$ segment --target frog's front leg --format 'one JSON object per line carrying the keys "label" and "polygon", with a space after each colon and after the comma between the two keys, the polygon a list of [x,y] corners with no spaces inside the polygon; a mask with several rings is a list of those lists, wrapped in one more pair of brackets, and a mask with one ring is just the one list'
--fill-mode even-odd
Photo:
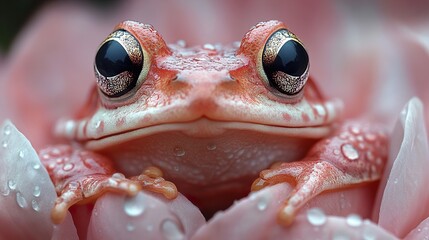
{"label": "frog's front leg", "polygon": [[44,149],[39,152],[39,156],[43,164],[47,170],[54,185],[58,196],[54,204],[51,216],[54,223],[60,223],[64,218],[70,206],[79,203],[85,203],[95,199],[105,192],[113,192],[124,193],[132,196],[135,195],[142,189],[163,194],[168,199],[174,199],[178,194],[177,188],[174,184],[163,179],[161,170],[155,167],[150,167],[143,171],[141,175],[128,179],[120,173],[116,173],[112,162],[107,158],[99,154],[81,149],[74,149],[68,145],[59,145]]}
{"label": "frog's front leg", "polygon": [[365,125],[355,122],[350,122],[342,125],[339,129],[335,131],[334,135],[315,144],[304,159],[300,161],[294,162],[279,163],[272,166],[272,168],[261,172],[259,178],[255,180],[252,186],[252,190],[255,191],[267,186],[283,182],[287,182],[295,186],[291,193],[285,201],[278,215],[280,223],[287,225],[291,223],[297,211],[306,203],[319,194],[325,191],[341,189],[379,180],[383,171],[387,157],[387,152],[388,144],[386,136],[381,127]]}

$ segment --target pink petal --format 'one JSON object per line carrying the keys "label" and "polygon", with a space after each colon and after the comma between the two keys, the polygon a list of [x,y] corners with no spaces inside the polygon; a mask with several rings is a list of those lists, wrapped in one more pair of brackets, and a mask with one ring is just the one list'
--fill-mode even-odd
{"label": "pink petal", "polygon": [[77,239],[76,232],[72,223],[69,219],[63,224],[55,228],[50,218],[50,212],[56,197],[55,190],[46,171],[41,164],[37,155],[30,143],[15,127],[11,122],[5,120],[0,129],[0,219],[0,239],[51,239],[54,230],[57,237],[59,232],[67,232],[69,239]]}
{"label": "pink petal", "polygon": [[414,240],[429,239],[429,217],[423,221],[407,235],[404,239],[405,240]]}
{"label": "pink petal", "polygon": [[172,201],[166,201],[162,196],[144,192],[140,192],[136,197],[127,197],[122,195],[112,194],[107,194],[102,197],[96,202],[91,219],[88,232],[88,239],[180,239],[188,239],[205,223],[205,219],[197,208],[184,197],[181,195]]}
{"label": "pink petal", "polygon": [[[219,213],[206,225],[199,229],[193,240],[206,239],[310,239],[314,238],[325,239],[329,239],[342,236],[354,239],[362,238],[363,236],[372,237],[379,239],[396,239],[395,237],[373,224],[368,220],[362,220],[358,215],[354,215],[349,219],[338,217],[328,217],[323,214],[318,216],[313,214],[313,207],[317,207],[323,209],[326,213],[345,215],[352,213],[369,212],[365,209],[371,208],[371,202],[366,194],[367,189],[352,189],[348,191],[323,194],[309,203],[296,218],[292,225],[288,227],[281,226],[276,221],[277,213],[281,203],[289,193],[291,189],[287,184],[279,184],[274,186],[252,194],[248,197],[238,202],[225,212]],[[310,219],[320,223],[310,223]]]}
{"label": "pink petal", "polygon": [[422,109],[422,103],[416,98],[412,98],[402,112],[392,135],[391,152],[389,157],[390,161],[387,166],[385,177],[380,184],[380,188],[385,190],[379,192],[378,201],[380,203],[379,220],[379,224],[399,237],[404,237],[407,233],[424,219],[429,216],[429,212],[427,207],[429,203],[429,192],[426,185],[429,181],[429,152],[426,132]]}

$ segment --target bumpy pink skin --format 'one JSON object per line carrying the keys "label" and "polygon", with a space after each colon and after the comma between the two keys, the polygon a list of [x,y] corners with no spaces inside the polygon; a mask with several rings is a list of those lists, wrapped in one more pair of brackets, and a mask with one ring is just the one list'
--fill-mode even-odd
{"label": "bumpy pink skin", "polygon": [[[428,236],[427,227],[427,220],[424,219],[428,217],[426,209],[428,203],[427,199],[421,198],[420,193],[426,192],[425,188],[427,181],[422,174],[429,158],[427,154],[427,143],[425,133],[423,114],[420,110],[418,101],[413,100],[407,108],[409,110],[406,115],[401,115],[401,122],[393,132],[392,137],[395,147],[391,149],[390,165],[393,167],[391,172],[390,167],[385,171],[391,173],[390,175],[386,173],[382,182],[385,182],[380,187],[378,199],[379,204],[374,207],[373,214],[379,217],[373,217],[374,222],[380,222],[381,226],[391,232],[396,234],[396,237],[388,233],[380,227],[372,225],[370,230],[366,231],[362,231],[362,227],[358,228],[352,228],[345,223],[345,219],[329,218],[328,222],[323,226],[324,231],[322,236],[330,237],[351,231],[351,234],[364,234],[369,232],[370,236],[378,235],[380,239],[395,239],[404,237],[406,234],[406,239],[421,239]],[[73,83],[68,100],[60,102],[72,105],[70,108],[58,104],[59,102],[55,95],[50,99],[45,99],[51,94],[43,94],[48,88],[42,87],[36,88],[41,91],[35,91],[35,89],[25,90],[27,86],[33,86],[26,81],[32,82],[36,79],[48,81],[51,77],[58,81],[58,75],[54,74],[50,71],[41,71],[35,75],[34,72],[25,72],[21,70],[28,66],[35,61],[31,56],[32,51],[40,50],[41,52],[34,55],[38,59],[46,53],[48,49],[41,49],[33,46],[30,42],[37,43],[32,37],[22,37],[28,41],[25,45],[28,47],[22,49],[17,47],[14,53],[11,61],[9,61],[8,75],[7,79],[12,79],[15,81],[6,85],[15,90],[1,96],[7,98],[0,101],[2,111],[1,116],[11,116],[20,122],[20,129],[25,128],[24,132],[30,136],[31,142],[40,147],[52,138],[47,134],[52,119],[69,114],[68,109],[72,109],[80,105],[83,98],[81,88],[86,88],[85,83],[81,84],[77,84],[73,81],[67,81]],[[63,69],[58,71],[71,72],[68,74],[66,73],[61,77],[70,78],[77,81],[90,78],[92,77],[92,70],[86,67],[91,66],[92,56],[91,51],[98,43],[100,38],[110,31],[111,26],[118,21],[116,19],[104,25],[99,22],[92,16],[77,9],[66,8],[55,8],[55,11],[45,11],[46,17],[37,23],[38,27],[33,33],[27,33],[26,36],[39,36],[42,42],[46,42],[46,34],[52,34],[55,29],[51,24],[59,22],[62,29],[69,34],[63,41],[56,39],[54,43],[58,40],[61,44],[50,44],[50,49],[57,47],[54,51],[58,56],[49,58],[54,60]],[[41,211],[37,219],[31,218],[25,218],[26,214],[18,214],[19,209],[13,196],[8,200],[1,199],[0,204],[7,204],[3,207],[3,211],[0,215],[1,221],[6,223],[1,226],[14,226],[7,223],[19,221],[23,224],[19,229],[11,228],[6,229],[0,228],[1,237],[8,238],[11,236],[17,239],[48,239],[52,233],[49,233],[51,226],[50,224],[40,220],[40,216],[46,216],[50,213],[47,211]],[[253,225],[252,231],[245,231],[249,229],[237,227],[236,223],[242,221],[244,218],[237,218],[238,215],[234,215],[239,209],[241,214],[247,214],[251,211],[258,209],[255,199],[251,198],[247,198],[229,210],[228,211],[229,215],[215,217],[211,223],[199,230],[197,236],[211,236],[212,233],[218,234],[223,233],[232,235],[238,232],[249,234],[255,230],[254,234],[263,232],[268,228],[256,228],[261,225],[264,226],[264,220],[271,227],[278,227],[272,224],[272,219],[259,218],[260,222]],[[401,31],[396,28],[389,29],[392,35],[401,37],[391,39],[401,43],[401,46],[412,46],[413,51],[404,53],[405,57],[411,68],[415,69],[411,78],[415,82],[407,84],[405,89],[419,90],[419,95],[427,104],[427,88],[426,83],[427,69],[420,64],[411,64],[414,62],[421,62],[427,60],[427,54],[425,54],[425,46],[407,33],[404,38],[402,30],[410,30],[418,32],[418,28],[411,29],[404,27]],[[104,31],[97,36],[88,35],[84,44],[88,44],[87,50],[83,50],[74,58],[67,58],[67,64],[62,64],[56,60],[60,60],[66,53],[59,50],[72,49],[63,46],[75,46],[76,40],[71,40],[72,38],[81,35],[73,31],[83,30],[81,24],[79,28],[73,28],[74,24],[70,19],[82,19],[86,22],[93,22],[92,30]],[[352,113],[358,109],[367,109],[374,104],[378,102],[372,98],[368,97],[363,101],[354,101],[357,95],[362,96],[362,91],[351,92],[346,89],[360,89],[354,87],[353,83],[361,81],[341,81],[339,85],[323,84],[328,91],[330,87],[341,89],[335,94],[330,95],[340,96],[346,100],[346,106],[351,106],[348,114],[355,115]],[[355,71],[356,74],[350,74],[350,68],[339,68],[344,70],[344,76],[355,76],[357,80],[368,79],[366,90],[369,85],[371,90],[383,99],[383,93],[379,93],[382,87],[374,87],[378,81],[371,81],[371,76],[367,75],[369,71]],[[291,227],[288,231],[291,237],[310,232],[314,227],[308,223],[304,216],[298,216],[296,224]],[[266,6],[257,6],[258,11],[248,15],[259,16],[255,13],[264,13],[267,19],[285,17],[284,11],[291,11],[288,16],[292,16],[296,10],[289,7],[281,8],[273,4],[274,9],[282,9],[282,11],[277,12],[272,9],[269,11],[261,11]],[[76,231],[69,220],[64,223],[69,227],[61,228],[54,235],[53,239],[77,239]],[[332,33],[335,25],[331,22],[328,24],[322,22],[332,20],[333,14],[328,14],[328,18],[318,16],[314,13],[310,18],[318,19],[318,30],[328,35]],[[309,46],[319,46],[321,39],[330,39],[326,37],[322,38],[322,34],[311,35],[315,32],[310,29],[299,36],[304,36],[305,41]],[[10,154],[15,160],[19,153],[15,147],[10,153],[1,149],[2,165],[1,169],[17,169],[15,165],[18,161],[13,160],[4,162],[5,155]],[[327,72],[327,67],[322,64],[313,64],[312,67],[317,76],[321,76],[322,79],[329,79]],[[321,50],[316,50],[316,58],[315,62],[323,63],[330,54]],[[43,178],[38,176],[36,180],[32,179],[30,175],[22,175],[22,181],[29,183],[34,182],[43,182]],[[36,223],[42,225],[47,224],[40,229],[49,229],[44,233],[40,233],[36,236],[33,231]],[[103,209],[108,213],[115,210],[122,211],[123,207],[119,201],[119,205],[114,205]],[[353,65],[353,62],[362,63],[362,56],[359,58],[352,58],[347,62],[351,67],[360,65],[358,64]],[[330,12],[329,4],[323,4],[317,8],[319,12]],[[400,222],[390,222],[394,216],[390,214],[395,214],[398,209],[398,216],[407,216],[407,219],[397,218]],[[248,20],[249,22],[238,28],[237,32],[239,32],[245,27],[258,21],[252,20]],[[410,187],[405,184],[412,184],[413,189],[420,189],[410,193],[419,195],[416,196],[408,195]],[[401,171],[395,170],[395,164],[397,169],[402,169],[404,166],[412,176],[408,176]],[[98,223],[102,225],[94,225],[93,229],[102,229],[108,227],[102,223]],[[193,20],[189,20],[189,24],[182,24],[188,26],[195,24],[201,24],[201,22]],[[271,203],[264,211],[269,212],[269,211],[276,212],[271,207],[276,205]],[[130,5],[130,9],[139,9],[138,16],[142,16],[141,8]],[[157,15],[154,10],[152,15],[149,13],[142,15],[153,17],[152,19],[156,19]],[[275,186],[257,194],[262,194],[269,190],[276,194]],[[410,98],[409,94],[406,93],[395,99],[399,99]],[[414,179],[414,172],[418,178],[423,179],[416,182],[411,182],[410,179]],[[394,104],[394,109],[401,109],[403,101],[399,104]],[[347,195],[343,195],[349,200],[359,195]],[[130,11],[122,10],[127,13],[126,19],[132,18]],[[46,26],[46,33],[36,33],[41,29]],[[14,115],[7,114],[7,109],[13,109]],[[32,124],[25,124],[31,114]],[[245,202],[254,204],[249,204],[251,209],[243,207]],[[392,100],[392,96],[387,94],[384,99]],[[34,113],[30,113],[25,106],[30,106]],[[53,188],[51,184],[50,188],[46,186],[47,191],[53,192]],[[111,224],[120,225],[125,222],[117,221]],[[127,232],[123,231],[120,237],[126,237]],[[302,10],[308,10],[305,3],[302,6]],[[19,172],[14,172],[12,177],[19,176]],[[82,74],[82,77],[70,77],[77,74]],[[24,210],[29,212],[34,211],[29,207]],[[187,212],[196,213],[191,207]],[[18,100],[23,100],[17,108]],[[398,206],[408,206],[405,208],[395,208]],[[2,180],[3,187],[8,183]],[[200,29],[197,27],[189,27],[189,29]],[[339,38],[336,41],[342,42],[344,39]],[[294,25],[299,25],[301,21],[297,21]],[[294,26],[294,29],[306,29],[302,28]],[[40,115],[40,111],[46,113],[46,115]],[[262,216],[259,210],[257,210],[258,216]],[[31,189],[27,189],[28,193],[31,195]],[[394,11],[390,10],[392,12],[384,14],[391,15]],[[48,20],[52,16],[55,21]],[[230,230],[228,231],[219,231],[219,227],[223,230]],[[194,40],[201,43],[201,35],[199,40]],[[190,36],[189,31],[184,36]],[[87,55],[87,57],[81,57],[81,54]],[[413,164],[408,164],[411,158]],[[383,79],[388,82],[391,78]],[[271,217],[267,213],[264,217]],[[49,69],[53,66],[48,63]],[[366,91],[366,96],[371,95]],[[354,108],[357,104],[361,107]],[[396,116],[398,111],[393,111]],[[104,202],[104,197],[99,200]],[[70,65],[76,66],[70,69]],[[6,81],[0,81],[1,85]],[[395,97],[398,92],[403,93],[403,91],[397,91]],[[99,205],[97,202],[96,208],[97,210]],[[396,211],[388,211],[393,208]],[[196,218],[184,218],[188,220]],[[372,64],[371,67],[379,65]],[[393,84],[391,86],[402,86]],[[404,91],[405,88],[398,87]],[[392,117],[391,121],[397,118]],[[223,224],[219,219],[224,220]],[[278,231],[285,231],[283,228]],[[149,22],[149,18],[144,22]],[[71,59],[76,59],[71,63]],[[24,113],[19,111],[24,109]],[[395,224],[399,224],[397,229]],[[48,202],[53,200],[46,199]],[[161,31],[167,33],[170,31]],[[320,49],[330,49],[324,48],[320,47]],[[78,18],[75,14],[79,14]],[[69,44],[66,40],[70,40]],[[278,187],[286,187],[279,185]],[[394,197],[390,197],[393,193]],[[125,225],[123,229],[127,229]],[[111,234],[110,237],[115,238]],[[404,9],[400,7],[397,9]],[[208,20],[212,22],[216,21]],[[367,41],[373,43],[373,41]],[[422,79],[422,81],[416,81]]]}

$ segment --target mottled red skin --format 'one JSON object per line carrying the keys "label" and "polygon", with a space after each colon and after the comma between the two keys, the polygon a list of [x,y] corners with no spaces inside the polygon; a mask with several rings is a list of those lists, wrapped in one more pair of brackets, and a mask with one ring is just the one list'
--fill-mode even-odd
{"label": "mottled red skin", "polygon": [[[280,211],[280,221],[289,224],[300,207],[320,193],[377,181],[382,173],[387,153],[387,141],[379,126],[364,126],[361,122],[347,123],[338,123],[338,109],[321,95],[312,78],[309,78],[304,89],[294,96],[283,96],[274,90],[264,81],[260,61],[263,47],[270,34],[281,28],[286,28],[282,22],[271,21],[258,24],[245,35],[239,48],[225,47],[216,50],[201,47],[185,48],[175,45],[167,45],[159,34],[149,25],[127,21],[118,25],[115,29],[124,29],[134,35],[146,52],[150,66],[144,81],[128,98],[118,101],[107,98],[95,86],[88,102],[71,122],[71,127],[59,122],[57,129],[58,134],[75,142],[73,149],[69,146],[55,146],[41,151],[40,156],[51,177],[59,196],[53,212],[53,220],[60,222],[69,207],[74,204],[94,199],[106,191],[115,191],[133,195],[142,188],[161,193],[170,198],[177,195],[177,190],[171,183],[159,178],[161,174],[142,170],[153,165],[168,167],[161,168],[166,178],[177,184],[179,191],[190,198],[202,211],[210,214],[229,204],[235,199],[245,196],[249,191],[251,180],[257,177],[252,171],[262,171],[259,178],[253,183],[253,191],[282,181],[297,185],[294,191],[289,197]],[[225,123],[252,126],[247,129],[221,129],[232,135],[243,135],[234,142],[217,145],[224,150],[246,150],[227,146],[241,144],[255,144],[259,136],[265,138],[275,138],[278,146],[296,144],[291,148],[299,154],[291,155],[289,149],[282,150],[284,154],[258,165],[253,170],[246,163],[236,170],[230,170],[242,159],[238,156],[232,164],[219,177],[199,180],[187,171],[176,173],[169,169],[167,155],[161,155],[166,151],[161,143],[153,154],[161,154],[158,159],[149,152],[139,152],[144,146],[137,145],[131,152],[121,155],[122,148],[144,143],[145,138],[164,133],[162,140],[173,141],[169,134],[185,137],[191,146],[211,138],[225,140],[223,135],[216,132],[218,126]],[[185,168],[215,172],[217,158],[196,150],[199,156],[187,156],[186,160],[170,163],[184,164]],[[126,138],[140,130],[155,129],[179,124],[185,129],[164,131]],[[357,158],[350,160],[341,147],[349,143]],[[123,172],[127,178],[116,179],[117,183],[111,184],[112,176],[116,172]],[[255,149],[263,156],[271,154],[270,150],[261,149],[258,144],[249,149]],[[66,163],[59,158],[69,158],[68,163],[73,163],[75,168],[63,170]],[[142,155],[151,159],[147,162],[133,163],[130,158],[141,159]],[[286,162],[270,169],[262,170],[275,162]],[[238,188],[224,189],[228,185],[238,184]],[[249,133],[258,135],[248,142]],[[222,182],[219,178],[228,174],[229,178]],[[312,149],[308,148],[319,139]],[[217,198],[216,204],[209,199]],[[286,140],[279,143],[278,139]],[[243,160],[253,160],[249,157]]]}

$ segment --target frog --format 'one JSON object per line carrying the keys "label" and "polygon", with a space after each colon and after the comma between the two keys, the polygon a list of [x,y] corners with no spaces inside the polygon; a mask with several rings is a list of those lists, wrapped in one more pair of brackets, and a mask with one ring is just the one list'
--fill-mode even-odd
{"label": "frog", "polygon": [[94,63],[94,83],[86,103],[73,117],[59,120],[54,128],[55,134],[68,142],[47,147],[39,150],[39,157],[54,184],[57,194],[51,216],[54,223],[61,223],[72,205],[90,203],[108,192],[133,196],[143,190],[151,192],[167,199],[175,199],[179,193],[187,197],[208,218],[218,211],[227,208],[236,200],[246,196],[250,193],[280,183],[288,183],[294,187],[278,211],[279,224],[289,225],[304,205],[321,193],[362,186],[380,180],[387,158],[387,137],[382,125],[376,125],[363,120],[346,120],[342,118],[343,103],[338,99],[325,97],[309,72],[310,62],[309,55],[302,41],[280,21],[272,20],[255,24],[240,41],[229,44],[205,44],[201,46],[187,46],[183,40],[168,45],[153,26],[133,21],[120,22],[100,45],[96,53]]}

